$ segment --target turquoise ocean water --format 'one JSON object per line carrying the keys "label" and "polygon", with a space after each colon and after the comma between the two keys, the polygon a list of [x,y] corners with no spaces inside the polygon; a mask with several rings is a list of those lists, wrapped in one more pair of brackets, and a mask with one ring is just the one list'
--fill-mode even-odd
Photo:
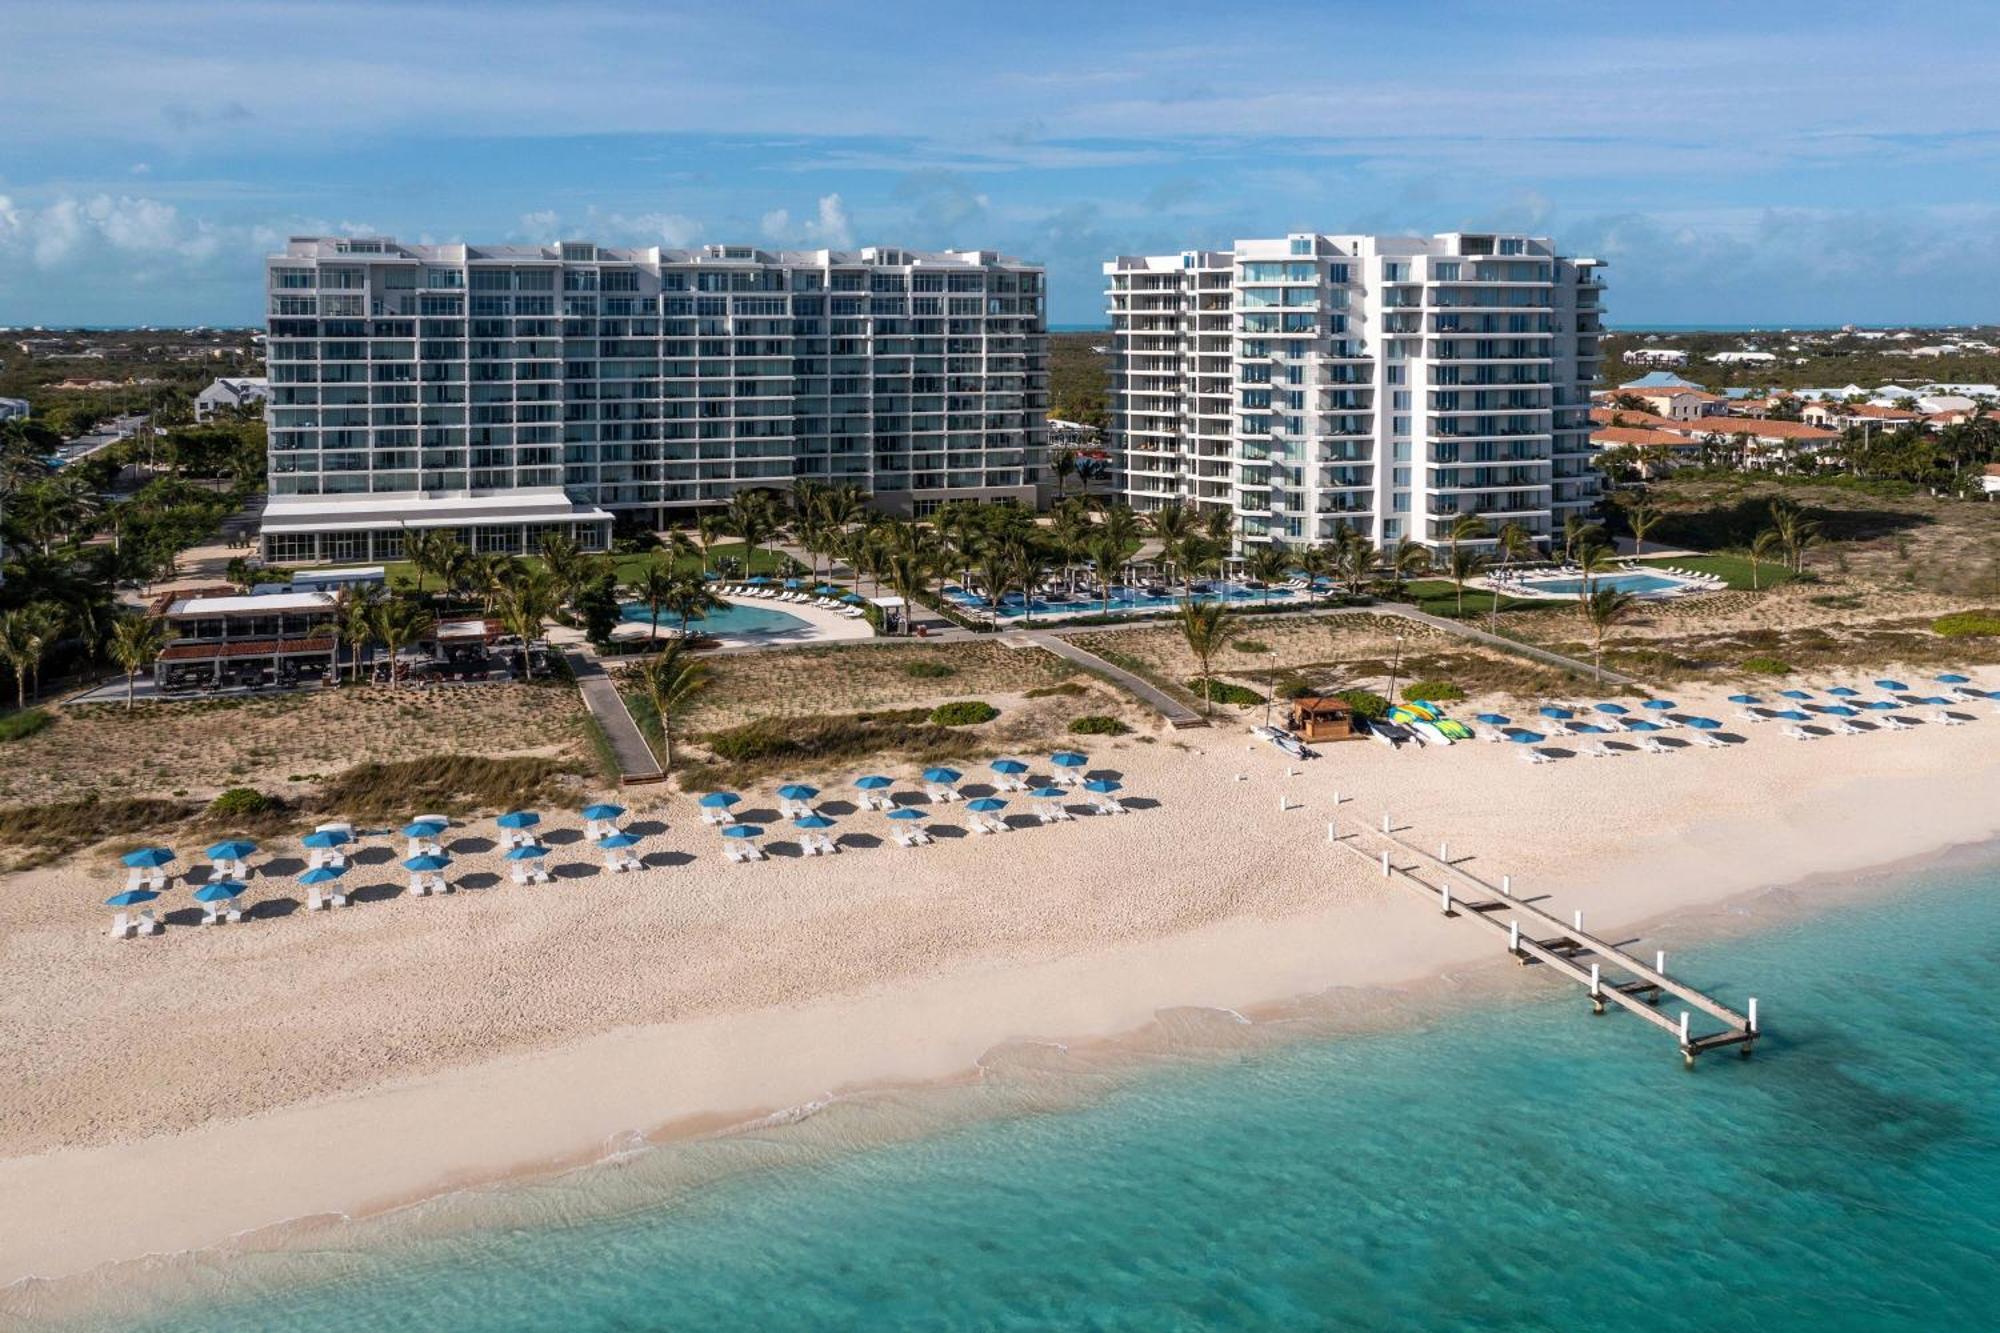
{"label": "turquoise ocean water", "polygon": [[[1689,1075],[1660,1034],[1615,1016],[1594,1020],[1570,987],[1528,988],[1544,1001],[1465,1008],[1411,1030],[1291,1042],[1194,1059],[1159,1054],[1047,1109],[956,1121],[887,1141],[799,1153],[787,1145],[814,1124],[640,1155],[651,1171],[680,1153],[733,1153],[730,1169],[648,1200],[630,1165],[581,1173],[505,1225],[357,1249],[326,1235],[300,1253],[233,1265],[198,1305],[115,1326],[153,1330],[599,1330],[829,1328],[1213,1328],[1790,1330],[1959,1330],[2000,1324],[2000,864],[1989,856],[1917,873],[1893,892],[1818,918],[1718,940],[1684,954],[1689,972],[1732,997],[1757,992],[1771,1035],[1752,1061],[1714,1056]],[[584,1221],[583,1197],[600,1188],[627,1192],[616,1215]]]}

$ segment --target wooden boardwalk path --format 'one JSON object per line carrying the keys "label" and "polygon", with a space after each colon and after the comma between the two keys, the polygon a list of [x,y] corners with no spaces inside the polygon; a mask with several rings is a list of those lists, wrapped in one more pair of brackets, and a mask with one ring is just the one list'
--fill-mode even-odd
{"label": "wooden boardwalk path", "polygon": [[[1603,1014],[1613,1004],[1673,1037],[1689,1069],[1701,1053],[1733,1046],[1746,1058],[1762,1034],[1755,997],[1749,999],[1747,1012],[1740,1012],[1666,972],[1664,952],[1650,963],[1584,930],[1580,910],[1567,922],[1534,903],[1515,897],[1507,876],[1497,885],[1451,860],[1445,845],[1435,855],[1405,840],[1384,813],[1380,828],[1328,821],[1329,842],[1377,866],[1384,878],[1406,887],[1449,918],[1480,922],[1506,939],[1506,947],[1521,963],[1542,965],[1583,987],[1595,1013]],[[1719,1029],[1696,1033],[1689,1010],[1696,1010],[1722,1025]],[[1676,1020],[1660,1010],[1663,996],[1687,1006]]]}
{"label": "wooden boardwalk path", "polygon": [[571,649],[566,657],[586,708],[605,734],[620,772],[621,785],[629,786],[661,782],[666,779],[657,758],[631,715],[615,685],[594,655]]}

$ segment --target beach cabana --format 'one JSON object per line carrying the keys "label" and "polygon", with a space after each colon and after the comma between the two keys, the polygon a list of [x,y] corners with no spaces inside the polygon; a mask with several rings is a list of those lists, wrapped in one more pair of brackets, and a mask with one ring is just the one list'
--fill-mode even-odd
{"label": "beach cabana", "polygon": [[1333,742],[1364,738],[1364,733],[1358,729],[1351,705],[1336,696],[1300,696],[1291,701],[1286,721],[1286,728],[1304,742]]}
{"label": "beach cabana", "polygon": [[836,838],[827,837],[822,831],[835,826],[833,820],[816,813],[809,813],[795,818],[793,822],[795,828],[804,831],[798,841],[804,855],[824,855],[836,853],[840,850]]}
{"label": "beach cabana", "polygon": [[754,840],[763,835],[764,831],[760,826],[744,824],[732,824],[722,829],[725,858],[733,862],[760,860],[766,859],[766,855]]}
{"label": "beach cabana", "polygon": [[934,767],[925,770],[921,776],[926,785],[926,794],[933,802],[949,802],[961,799],[955,785],[963,776],[959,771],[948,767]]}
{"label": "beach cabana", "polygon": [[899,827],[892,831],[892,839],[902,846],[913,847],[929,843],[934,840],[918,823],[927,817],[922,809],[912,806],[901,806],[888,811],[888,818],[898,823]]}
{"label": "beach cabana", "polygon": [[717,825],[728,825],[733,823],[734,817],[729,808],[740,802],[741,798],[738,794],[726,791],[711,791],[698,798],[697,804],[701,811],[700,819],[704,824]]}
{"label": "beach cabana", "polygon": [[346,867],[343,863],[336,865],[329,864],[310,867],[298,877],[299,882],[309,889],[308,910],[322,910],[328,907],[344,907],[349,903],[346,895],[330,889],[323,895],[321,886],[337,882],[346,872]]}
{"label": "beach cabana", "polygon": [[621,831],[614,831],[598,839],[596,844],[604,852],[606,871],[613,873],[622,873],[644,869],[642,860],[628,850],[639,842],[639,838],[633,834]]}
{"label": "beach cabana", "polygon": [[885,810],[891,809],[893,801],[884,793],[894,785],[894,779],[881,775],[865,775],[856,779],[853,785],[862,793],[860,800],[863,808]]}
{"label": "beach cabana", "polygon": [[135,916],[128,914],[128,910],[152,902],[160,896],[159,892],[145,888],[132,888],[113,895],[105,900],[106,905],[119,909],[116,914],[110,932],[113,938],[122,939],[138,935],[159,933],[161,927],[150,908],[145,908]]}
{"label": "beach cabana", "polygon": [[233,923],[242,921],[242,911],[233,904],[246,890],[244,883],[228,880],[217,880],[204,884],[192,894],[196,901],[204,905],[205,911],[201,921],[201,925],[214,925],[226,922]]}

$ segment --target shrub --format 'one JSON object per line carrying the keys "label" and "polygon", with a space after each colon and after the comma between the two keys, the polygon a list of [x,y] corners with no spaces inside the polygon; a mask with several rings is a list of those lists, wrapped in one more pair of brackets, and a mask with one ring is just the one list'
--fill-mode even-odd
{"label": "shrub", "polygon": [[934,725],[948,727],[976,725],[990,721],[998,716],[998,710],[982,700],[961,700],[940,705],[929,714],[929,721]]}
{"label": "shrub", "polygon": [[1068,729],[1071,733],[1085,735],[1117,736],[1128,734],[1131,728],[1117,718],[1105,715],[1086,715],[1077,718],[1070,723]]}
{"label": "shrub", "polygon": [[1933,632],[1945,637],[1977,637],[2000,636],[2000,610],[1974,610],[1950,614],[1937,618],[1932,625]]}
{"label": "shrub", "polygon": [[1075,681],[1064,681],[1055,684],[1031,689],[1024,692],[1025,698],[1062,697],[1072,697],[1087,694],[1087,687]]}
{"label": "shrub", "polygon": [[1379,719],[1387,715],[1390,707],[1389,699],[1368,690],[1352,689],[1340,693],[1336,696],[1348,704],[1354,714],[1364,719]]}
{"label": "shrub", "polygon": [[905,664],[902,669],[905,675],[915,679],[944,679],[957,675],[957,668],[941,663],[930,661],[918,661]]}
{"label": "shrub", "polygon": [[281,802],[252,788],[244,787],[232,787],[220,793],[209,804],[208,813],[215,816],[230,818],[251,817],[269,812],[281,806]]}
{"label": "shrub", "polygon": [[[1207,696],[1210,702],[1242,707],[1251,707],[1265,702],[1264,696],[1247,687],[1219,680],[1211,680]],[[1199,698],[1203,697],[1202,679],[1194,678],[1187,682],[1187,687]]]}
{"label": "shrub", "polygon": [[1758,674],[1777,675],[1789,674],[1792,669],[1788,663],[1775,657],[1766,655],[1756,655],[1742,660],[1741,670]]}
{"label": "shrub", "polygon": [[54,718],[47,710],[39,707],[32,707],[25,710],[12,713],[0,718],[0,743],[21,739],[34,735],[53,724]]}
{"label": "shrub", "polygon": [[565,794],[560,779],[575,771],[573,765],[542,757],[495,758],[455,753],[408,761],[364,763],[334,775],[323,787],[316,805],[321,809],[356,818],[388,818],[422,808],[450,813],[456,810],[506,808],[551,803]]}
{"label": "shrub", "polygon": [[1267,644],[1259,640],[1251,639],[1236,640],[1232,645],[1233,649],[1241,654],[1260,655],[1267,654],[1270,650]]}
{"label": "shrub", "polygon": [[1274,697],[1284,699],[1295,699],[1316,694],[1315,689],[1307,680],[1295,673],[1286,673],[1281,675],[1273,682],[1272,689]]}
{"label": "shrub", "polygon": [[[970,737],[930,722],[924,709],[905,710],[808,717],[765,717],[707,734],[701,738],[719,763],[737,766],[737,776],[753,776],[750,766],[767,765],[795,768],[803,764],[847,762],[886,750],[927,759],[964,758],[972,753],[976,742]],[[722,781],[721,769],[711,774],[704,767],[699,781],[693,768],[683,773],[683,783],[696,788],[710,777]]]}
{"label": "shrub", "polygon": [[0,843],[29,847],[47,853],[63,851],[117,835],[127,835],[176,823],[193,812],[186,802],[146,798],[101,800],[93,793],[79,799],[32,806],[18,806],[0,809]]}
{"label": "shrub", "polygon": [[1404,688],[1403,697],[1407,702],[1450,702],[1462,700],[1466,697],[1465,691],[1453,683],[1441,680],[1425,680],[1413,682]]}

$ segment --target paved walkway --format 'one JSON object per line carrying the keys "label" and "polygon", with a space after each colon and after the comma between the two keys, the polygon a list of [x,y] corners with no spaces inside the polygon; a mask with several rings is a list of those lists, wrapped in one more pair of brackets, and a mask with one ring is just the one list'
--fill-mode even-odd
{"label": "paved walkway", "polygon": [[572,650],[566,656],[586,707],[607,736],[624,785],[664,781],[665,774],[613,682],[595,656]]}
{"label": "paved walkway", "polygon": [[1001,636],[1003,642],[1011,639],[1041,648],[1108,679],[1145,702],[1177,729],[1207,726],[1207,719],[1140,676],[1114,665],[1058,635],[1038,630],[1008,631]]}
{"label": "paved walkway", "polygon": [[[1522,656],[1562,670],[1597,677],[1596,669],[1589,663],[1479,629],[1465,622],[1432,615],[1406,606],[1390,604],[1370,607],[1332,609],[1331,614],[1365,613],[1410,620],[1477,642],[1500,651]],[[1644,688],[1643,683],[1635,678],[1606,668],[1601,674],[1604,682]]]}

